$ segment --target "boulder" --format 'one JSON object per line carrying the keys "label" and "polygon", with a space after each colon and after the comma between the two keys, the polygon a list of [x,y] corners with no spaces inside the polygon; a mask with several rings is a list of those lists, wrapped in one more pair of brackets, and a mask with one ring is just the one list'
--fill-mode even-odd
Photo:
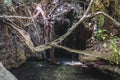
{"label": "boulder", "polygon": [[4,67],[0,61],[0,80],[17,80],[17,78]]}

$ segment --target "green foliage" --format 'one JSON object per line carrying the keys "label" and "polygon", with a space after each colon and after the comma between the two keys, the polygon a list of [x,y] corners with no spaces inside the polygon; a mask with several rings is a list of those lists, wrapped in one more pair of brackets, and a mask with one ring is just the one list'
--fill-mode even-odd
{"label": "green foliage", "polygon": [[113,55],[112,53],[112,60],[110,61],[116,62],[118,65],[120,62],[120,49],[116,43],[118,39],[118,37],[114,36],[110,36],[107,34],[107,30],[99,29],[97,33],[97,39],[101,41],[103,41],[103,45],[106,49],[107,45],[108,44],[104,41],[109,40],[110,42],[109,47],[112,51]]}
{"label": "green foliage", "polygon": [[96,36],[98,40],[103,41],[108,37],[107,30],[100,29],[97,31],[97,35]]}
{"label": "green foliage", "polygon": [[115,35],[115,37],[111,37],[110,40],[110,49],[111,49],[113,53],[112,57],[113,55],[113,61],[117,63],[118,65],[120,62],[120,48],[117,46],[116,41],[118,39]]}
{"label": "green foliage", "polygon": [[[116,41],[118,38],[114,36],[109,36],[108,32],[106,31],[108,30],[104,30],[102,29],[107,20],[104,19],[106,18],[102,15],[98,15],[97,17],[96,15],[96,24],[98,28],[97,34],[96,35],[97,39],[103,42],[103,46],[106,47],[107,47],[107,43],[104,41],[109,40],[110,42],[109,47],[112,51],[113,53],[112,58],[113,56],[113,61],[117,63],[117,64],[120,63],[120,50],[118,46],[116,45]],[[120,22],[120,17],[119,19],[120,13],[120,7],[119,3],[120,5],[120,0],[94,0],[94,2],[91,9],[91,13],[96,13],[94,12],[102,11],[110,15],[115,18],[116,18],[116,20]],[[90,1],[91,0],[86,0],[86,2]],[[108,9],[109,7],[109,11]]]}

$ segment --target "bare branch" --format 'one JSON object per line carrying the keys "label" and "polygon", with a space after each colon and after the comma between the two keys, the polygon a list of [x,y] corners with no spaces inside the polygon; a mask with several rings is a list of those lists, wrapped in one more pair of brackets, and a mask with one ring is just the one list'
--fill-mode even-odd
{"label": "bare branch", "polygon": [[18,16],[11,16],[5,15],[1,15],[0,18],[4,18],[17,19],[31,19],[31,17]]}
{"label": "bare branch", "polygon": [[34,15],[33,16],[34,20],[35,19],[40,15],[38,14],[41,14],[44,20],[44,24],[47,25],[48,25],[49,22],[48,21],[46,16],[46,12],[42,9],[42,5],[39,3],[36,8],[38,10],[36,14]]}
{"label": "bare branch", "polygon": [[120,27],[120,23],[110,16],[104,12],[100,11],[95,13],[94,13],[86,16],[86,18],[94,17],[101,14],[108,18],[112,21],[113,21],[114,24],[118,27]]}
{"label": "bare branch", "polygon": [[93,56],[97,58],[98,57],[100,56],[93,55],[87,52],[79,50],[69,48],[64,46],[56,45],[52,45],[52,47],[54,47],[58,48],[63,49],[72,53],[75,53],[87,56]]}
{"label": "bare branch", "polygon": [[[29,32],[28,34],[25,30],[13,23],[12,24],[10,23],[6,23],[9,25],[19,32],[25,40],[25,42],[29,48],[32,52],[41,52],[47,49],[51,48],[51,46],[49,45],[41,45],[37,47],[35,47],[30,37]],[[13,24],[14,24],[14,25],[13,26]]]}

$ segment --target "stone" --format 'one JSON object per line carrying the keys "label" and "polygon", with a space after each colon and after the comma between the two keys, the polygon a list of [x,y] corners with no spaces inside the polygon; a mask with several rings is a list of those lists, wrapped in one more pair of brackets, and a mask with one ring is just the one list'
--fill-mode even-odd
{"label": "stone", "polygon": [[0,61],[0,80],[18,80],[15,76],[4,67]]}

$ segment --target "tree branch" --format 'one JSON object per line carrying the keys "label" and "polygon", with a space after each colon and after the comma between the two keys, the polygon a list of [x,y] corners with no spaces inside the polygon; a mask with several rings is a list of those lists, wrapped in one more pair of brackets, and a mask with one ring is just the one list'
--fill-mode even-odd
{"label": "tree branch", "polygon": [[120,23],[110,16],[104,12],[100,11],[95,13],[94,13],[86,16],[86,19],[92,17],[94,17],[101,14],[108,18],[112,21],[113,21],[114,24],[118,27],[120,27]]}
{"label": "tree branch", "polygon": [[1,15],[0,18],[4,18],[17,19],[31,19],[31,17],[18,16],[11,16],[5,15]]}
{"label": "tree branch", "polygon": [[73,49],[63,46],[57,45],[50,45],[53,47],[63,49],[72,53],[75,53],[87,56],[92,56],[98,58],[99,58],[99,56],[90,54],[90,53],[84,51]]}
{"label": "tree branch", "polygon": [[25,42],[30,50],[33,52],[41,52],[47,49],[52,48],[50,45],[41,45],[37,47],[35,47],[33,43],[29,34],[30,33],[28,33],[23,29],[12,22],[10,23],[6,23],[9,25],[20,33],[25,40]]}

